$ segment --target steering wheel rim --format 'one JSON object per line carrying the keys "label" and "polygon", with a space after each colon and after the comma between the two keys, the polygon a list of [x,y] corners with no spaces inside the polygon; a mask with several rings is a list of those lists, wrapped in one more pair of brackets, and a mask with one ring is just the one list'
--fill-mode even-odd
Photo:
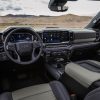
{"label": "steering wheel rim", "polygon": [[[4,43],[4,48],[5,52],[9,59],[18,64],[25,65],[31,64],[37,61],[41,55],[43,47],[43,43],[40,36],[31,28],[25,27],[19,27],[21,28],[17,28],[10,32],[6,37]],[[39,41],[29,41],[31,42],[27,41],[22,42],[18,42],[11,44],[11,42],[8,46],[9,40],[11,35],[17,32],[21,32],[19,31],[27,31],[34,36],[36,36],[38,40]],[[22,55],[19,55],[18,51],[16,50],[17,46],[18,45],[19,46],[17,43],[20,43],[21,45],[22,46],[23,46],[24,51],[26,48],[25,48],[27,44],[27,50],[28,48],[29,47],[30,48],[28,45],[28,44],[33,47],[32,50],[33,51],[29,53],[31,53],[31,60],[29,61],[23,61],[25,62],[21,61],[21,60],[20,56]],[[15,51],[14,51],[16,54],[18,58],[17,59],[17,60],[12,57],[9,52],[9,45],[10,46],[12,46],[10,49],[13,48]],[[34,52],[36,52],[34,50],[38,47],[35,47],[35,45],[39,45],[39,52],[37,56],[35,58],[34,54],[35,56]]]}

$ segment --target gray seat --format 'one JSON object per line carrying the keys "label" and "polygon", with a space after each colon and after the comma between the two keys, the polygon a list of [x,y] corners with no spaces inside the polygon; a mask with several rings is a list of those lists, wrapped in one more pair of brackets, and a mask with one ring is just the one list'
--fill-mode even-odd
{"label": "gray seat", "polygon": [[87,88],[92,85],[92,83],[96,82],[96,81],[100,80],[100,62],[92,60],[86,60],[82,61],[74,62],[75,63],[72,62],[66,65],[65,69],[65,73],[73,79],[83,86]]}
{"label": "gray seat", "polygon": [[100,100],[100,88],[98,88],[94,90],[87,94],[87,95],[84,100]]}
{"label": "gray seat", "polygon": [[25,88],[15,91],[11,93],[12,92],[7,92],[0,95],[0,100],[70,100],[68,93],[64,87],[60,82],[56,81],[52,82],[51,82],[47,84],[43,84],[35,86],[33,86]]}
{"label": "gray seat", "polygon": [[[35,86],[28,87],[23,89],[18,90],[11,93],[12,92],[7,92],[0,95],[0,100],[70,100],[70,98],[68,94],[68,93],[63,85],[59,82],[55,81],[56,82],[52,82],[48,84],[43,84]],[[100,88],[98,88],[92,91],[93,92],[88,93],[84,100],[100,100]]]}

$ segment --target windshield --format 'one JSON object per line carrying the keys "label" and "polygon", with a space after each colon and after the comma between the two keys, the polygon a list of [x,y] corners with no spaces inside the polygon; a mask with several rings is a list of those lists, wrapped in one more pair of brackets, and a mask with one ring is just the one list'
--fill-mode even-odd
{"label": "windshield", "polygon": [[0,29],[5,28],[9,26],[29,26],[38,28],[51,27],[56,27],[73,28],[82,28],[86,26],[90,21],[100,10],[100,1],[96,1],[80,0],[74,2],[68,1],[66,5],[69,8],[68,11],[64,12],[56,12],[50,11],[49,7],[48,9],[49,0],[0,0]]}

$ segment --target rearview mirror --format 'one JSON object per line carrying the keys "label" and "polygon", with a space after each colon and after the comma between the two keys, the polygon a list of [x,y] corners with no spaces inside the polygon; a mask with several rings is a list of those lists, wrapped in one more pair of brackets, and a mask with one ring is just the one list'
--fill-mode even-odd
{"label": "rearview mirror", "polygon": [[67,11],[68,9],[68,7],[64,6],[51,6],[48,8],[52,11],[61,12]]}
{"label": "rearview mirror", "polygon": [[51,11],[62,12],[67,11],[68,10],[68,6],[66,6],[64,5],[68,2],[66,1],[78,1],[76,0],[50,0],[48,7]]}

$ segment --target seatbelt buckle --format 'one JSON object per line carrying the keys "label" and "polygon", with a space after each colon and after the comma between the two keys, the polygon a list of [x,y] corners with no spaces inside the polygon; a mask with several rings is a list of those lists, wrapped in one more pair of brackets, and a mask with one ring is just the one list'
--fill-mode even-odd
{"label": "seatbelt buckle", "polygon": [[71,99],[72,100],[77,100],[77,98],[76,93],[75,95],[74,93],[70,95]]}

